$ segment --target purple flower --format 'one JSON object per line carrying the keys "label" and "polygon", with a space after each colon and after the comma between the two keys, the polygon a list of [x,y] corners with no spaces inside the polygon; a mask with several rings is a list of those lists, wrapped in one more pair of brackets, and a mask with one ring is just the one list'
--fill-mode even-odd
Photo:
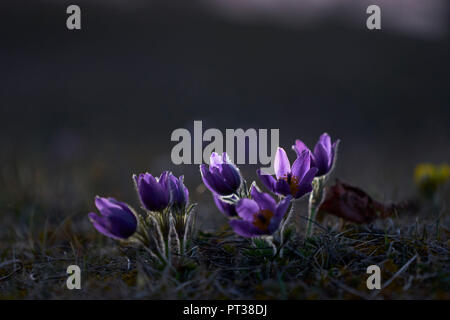
{"label": "purple flower", "polygon": [[161,174],[160,178],[155,178],[149,173],[134,175],[133,176],[139,196],[141,202],[144,208],[150,211],[160,211],[164,209],[169,205],[170,201],[169,178],[170,172],[166,171]]}
{"label": "purple flower", "polygon": [[318,168],[318,173],[317,171],[316,176],[321,176],[327,174],[331,169],[334,161],[336,150],[337,145],[339,142],[339,140],[335,141],[332,145],[330,136],[326,133],[324,133],[320,136],[319,140],[315,146],[314,151],[315,152],[311,152],[309,148],[300,140],[296,140],[296,144],[291,147],[295,151],[299,157],[305,150],[309,152],[311,159],[311,166]]}
{"label": "purple flower", "polygon": [[172,196],[172,203],[175,207],[182,208],[186,206],[188,204],[189,200],[189,192],[185,185],[184,184],[184,176],[179,176],[181,177],[177,178],[173,175],[171,173],[169,176],[169,184],[170,192]]}
{"label": "purple flower", "polygon": [[252,199],[242,199],[237,203],[236,208],[237,214],[242,219],[234,219],[229,222],[233,230],[239,235],[245,237],[254,237],[273,234],[278,228],[286,212],[292,197],[288,196],[286,197],[277,204],[276,202],[269,194],[258,191],[254,185],[251,190]]}
{"label": "purple flower", "polygon": [[234,204],[229,203],[222,200],[219,198],[221,197],[214,193],[213,194],[214,201],[220,212],[221,212],[227,216],[230,217],[237,216],[236,207],[236,205]]}
{"label": "purple flower", "polygon": [[96,196],[95,200],[95,204],[101,215],[91,212],[88,215],[95,228],[104,235],[114,239],[127,239],[133,234],[134,234],[137,228],[137,219],[131,208],[127,204],[118,201],[112,198],[104,198]]}
{"label": "purple flower", "polygon": [[258,176],[265,186],[271,191],[277,194],[286,196],[291,195],[296,199],[301,197],[307,193],[312,191],[312,182],[317,172],[317,168],[311,168],[310,163],[310,154],[305,150],[294,162],[291,169],[289,160],[283,148],[278,148],[277,152],[275,156],[274,167],[276,176],[276,180],[273,176],[261,174],[261,169],[257,171]]}
{"label": "purple flower", "polygon": [[210,162],[209,171],[206,164],[200,165],[200,169],[203,181],[206,186],[214,193],[224,196],[232,194],[236,192],[239,188],[241,184],[241,177],[238,169],[230,160],[225,151],[221,157],[217,153],[213,152],[210,158]]}

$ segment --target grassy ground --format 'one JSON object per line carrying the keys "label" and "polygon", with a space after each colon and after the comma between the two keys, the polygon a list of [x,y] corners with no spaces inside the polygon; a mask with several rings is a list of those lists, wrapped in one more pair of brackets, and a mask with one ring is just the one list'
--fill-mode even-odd
{"label": "grassy ground", "polygon": [[[70,201],[72,192],[77,189],[76,183],[59,195],[49,194],[48,183],[57,184],[58,179],[46,172],[39,175],[25,167],[6,167],[2,172],[0,251],[0,299],[51,299],[107,298],[134,299],[144,298],[165,299],[380,299],[450,299],[450,228],[448,210],[448,193],[443,193],[437,206],[421,201],[420,206],[399,212],[397,216],[365,226],[344,223],[331,217],[325,219],[312,238],[303,239],[305,220],[299,210],[294,223],[297,230],[285,247],[283,257],[272,258],[272,249],[261,245],[256,250],[251,241],[236,236],[222,223],[208,232],[199,230],[194,240],[192,250],[171,268],[161,266],[142,251],[132,246],[115,242],[100,235],[92,227],[86,217],[92,199]],[[379,292],[369,291],[366,286],[366,267],[375,263],[381,267],[383,289]],[[72,264],[78,264],[82,270],[82,290],[67,290],[66,285],[66,267]],[[70,171],[65,174],[79,177],[80,193],[88,185],[95,185],[94,173],[80,175]],[[198,209],[198,217],[204,217],[204,211],[214,209],[201,204]]]}

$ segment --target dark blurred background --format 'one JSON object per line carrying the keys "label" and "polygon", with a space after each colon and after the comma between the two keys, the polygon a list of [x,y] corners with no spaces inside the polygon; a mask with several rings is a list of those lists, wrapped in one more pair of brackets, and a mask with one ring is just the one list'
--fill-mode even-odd
{"label": "dark blurred background", "polygon": [[[94,209],[93,198],[96,194],[113,196],[137,206],[131,179],[131,173],[148,171],[158,175],[167,168],[178,174],[184,173],[194,201],[203,201],[199,211],[206,227],[226,221],[205,204],[212,198],[202,187],[197,165],[176,166],[171,163],[170,152],[175,143],[170,141],[171,132],[177,128],[193,128],[193,120],[203,120],[203,128],[280,128],[280,145],[288,149],[297,137],[312,146],[321,133],[325,131],[342,142],[335,176],[365,188],[380,200],[395,201],[407,196],[413,188],[412,173],[416,164],[422,162],[442,163],[450,159],[449,57],[448,2],[443,0],[376,1],[300,0],[259,1],[253,0],[175,1],[94,1],[21,0],[0,2],[0,121],[1,201],[9,208],[28,201],[45,213],[59,217],[84,214]],[[66,30],[66,9],[69,4],[78,4],[82,11],[82,31]],[[382,30],[371,31],[366,28],[366,7],[371,4],[381,5]],[[242,170],[251,179],[255,177],[256,166],[243,166]]]}

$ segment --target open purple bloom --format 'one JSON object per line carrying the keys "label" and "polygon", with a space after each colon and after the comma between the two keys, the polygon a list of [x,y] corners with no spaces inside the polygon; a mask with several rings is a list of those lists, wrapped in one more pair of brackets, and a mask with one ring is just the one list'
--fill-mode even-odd
{"label": "open purple bloom", "polygon": [[221,156],[214,152],[210,156],[210,163],[209,170],[206,164],[199,165],[203,181],[209,190],[219,195],[226,196],[235,193],[239,188],[242,180],[238,169],[230,160],[225,151],[222,156]]}
{"label": "open purple bloom", "polygon": [[339,143],[339,140],[335,141],[332,145],[330,136],[326,133],[324,133],[320,136],[319,140],[315,146],[313,153],[302,141],[297,139],[295,145],[292,146],[293,150],[296,152],[299,157],[305,150],[309,152],[311,159],[311,166],[318,168],[318,173],[317,171],[316,176],[321,176],[327,174],[332,168],[335,156],[337,144]]}
{"label": "open purple bloom", "polygon": [[137,228],[137,219],[131,208],[127,204],[118,201],[112,198],[104,198],[96,196],[95,204],[101,215],[91,212],[88,215],[95,228],[104,235],[114,239],[127,239],[133,234],[134,234]]}
{"label": "open purple bloom", "polygon": [[148,173],[136,175],[133,175],[139,197],[144,208],[150,211],[159,211],[165,209],[169,205],[170,201],[169,178],[170,172],[166,171],[161,174],[160,178],[155,178],[150,174]]}
{"label": "open purple bloom", "polygon": [[179,176],[181,177],[177,178],[173,175],[171,173],[169,176],[169,184],[170,192],[172,196],[172,203],[175,207],[179,207],[180,208],[184,207],[188,204],[189,200],[189,192],[185,185],[184,184],[184,176]]}
{"label": "open purple bloom", "polygon": [[297,199],[301,197],[307,193],[312,191],[312,182],[317,172],[318,168],[311,167],[311,162],[309,152],[305,151],[295,160],[291,168],[289,160],[284,149],[282,148],[278,148],[275,158],[274,165],[276,180],[272,175],[263,175],[260,169],[257,173],[260,179],[267,188],[274,193],[285,196],[290,195]]}
{"label": "open purple bloom", "polygon": [[214,201],[220,212],[229,217],[237,216],[236,207],[236,205],[234,204],[229,203],[222,200],[219,198],[221,197],[214,193],[213,194]]}
{"label": "open purple bloom", "polygon": [[236,206],[237,215],[242,219],[234,219],[229,222],[233,230],[239,235],[245,237],[255,237],[273,234],[278,228],[289,206],[289,204],[292,198],[290,195],[286,197],[277,204],[275,200],[270,195],[266,193],[259,192],[254,185],[251,190],[252,199],[241,199]]}

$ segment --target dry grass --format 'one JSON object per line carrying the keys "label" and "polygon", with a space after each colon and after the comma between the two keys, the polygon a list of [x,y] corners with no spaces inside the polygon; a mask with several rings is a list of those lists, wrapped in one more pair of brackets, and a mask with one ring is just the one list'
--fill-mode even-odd
{"label": "dry grass", "polygon": [[[345,224],[335,219],[327,219],[310,240],[302,238],[305,219],[298,215],[295,223],[299,232],[293,234],[284,249],[283,257],[273,257],[271,248],[264,243],[256,243],[236,236],[226,226],[213,233],[199,231],[194,239],[192,249],[174,266],[164,267],[137,248],[115,242],[96,233],[86,218],[89,198],[80,197],[70,203],[63,201],[50,201],[51,196],[46,188],[53,182],[46,176],[26,175],[20,168],[21,176],[10,177],[10,167],[2,171],[2,184],[10,187],[1,195],[0,268],[0,299],[95,299],[102,298],[135,299],[147,298],[158,299],[407,299],[450,299],[450,240],[449,216],[445,207],[448,202],[448,194],[442,196],[438,206],[424,203],[417,212],[405,211],[395,217],[367,226]],[[366,267],[375,263],[381,267],[383,290],[374,293],[366,288]],[[66,267],[71,264],[78,264],[82,270],[82,290],[67,290],[66,285]],[[82,187],[94,178],[87,175],[77,177]],[[198,210],[210,209],[200,205]]]}

